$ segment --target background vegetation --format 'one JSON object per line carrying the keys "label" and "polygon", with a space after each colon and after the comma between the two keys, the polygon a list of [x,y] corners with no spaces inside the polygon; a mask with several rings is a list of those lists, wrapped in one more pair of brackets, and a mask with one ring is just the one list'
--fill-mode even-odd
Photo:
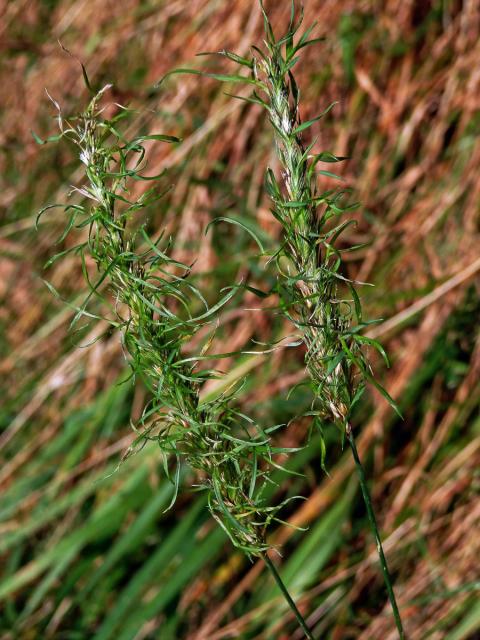
{"label": "background vegetation", "polygon": [[[71,113],[86,104],[86,94],[78,63],[58,46],[57,39],[84,62],[97,86],[113,81],[113,101],[139,107],[140,134],[161,131],[185,138],[174,149],[152,143],[148,156],[151,174],[166,168],[174,189],[151,214],[149,228],[175,236],[175,258],[187,263],[196,258],[194,280],[213,303],[222,287],[243,278],[264,291],[273,283],[273,274],[260,268],[255,242],[239,228],[219,222],[203,233],[210,220],[223,215],[240,218],[267,241],[281,232],[269,213],[262,182],[266,165],[276,168],[268,127],[260,110],[230,99],[216,81],[185,76],[157,90],[151,87],[171,67],[208,64],[195,53],[227,48],[242,54],[261,36],[262,20],[255,1],[195,0],[183,2],[21,0],[1,6],[0,117],[0,316],[1,454],[0,551],[3,558],[0,591],[1,638],[189,638],[299,638],[297,627],[261,563],[251,565],[208,516],[203,495],[182,491],[174,510],[164,513],[174,491],[164,477],[159,453],[153,444],[115,468],[134,437],[129,421],[138,417],[146,397],[142,385],[119,384],[128,375],[118,339],[99,322],[72,336],[67,329],[74,312],[50,295],[41,278],[46,278],[70,300],[82,299],[82,267],[73,256],[42,270],[65,223],[60,210],[44,217],[38,233],[33,228],[37,209],[62,199],[81,176],[74,149],[64,144],[37,146],[29,130],[43,137],[55,132],[54,111],[44,88]],[[388,371],[375,359],[378,377],[401,406],[403,422],[373,389],[363,399],[354,424],[372,483],[374,501],[409,638],[463,640],[479,638],[480,463],[479,229],[480,7],[475,0],[308,1],[305,23],[317,20],[328,41],[306,51],[298,73],[305,121],[337,99],[340,103],[313,131],[320,147],[352,159],[336,166],[364,206],[356,213],[359,226],[343,235],[345,244],[369,243],[349,257],[349,276],[375,283],[363,293],[368,316],[386,318],[370,332],[384,342],[394,363]],[[327,453],[328,478],[320,468],[320,444],[313,433],[312,445],[291,457],[288,465],[306,477],[280,477],[276,500],[300,493],[309,499],[288,509],[284,516],[307,531],[278,526],[272,536],[284,546],[279,568],[319,638],[371,640],[396,636],[351,458],[332,437]],[[301,386],[288,398],[287,390],[305,376],[301,351],[285,348],[268,357],[252,356],[220,363],[231,378],[247,376],[238,404],[265,424],[286,422],[309,406],[309,392]],[[235,297],[222,314],[214,351],[233,351],[286,332],[281,318],[261,308],[275,304],[271,297],[261,301],[248,291]],[[302,418],[278,434],[280,447],[304,444],[310,421]],[[288,23],[289,3],[266,3],[274,25]]]}

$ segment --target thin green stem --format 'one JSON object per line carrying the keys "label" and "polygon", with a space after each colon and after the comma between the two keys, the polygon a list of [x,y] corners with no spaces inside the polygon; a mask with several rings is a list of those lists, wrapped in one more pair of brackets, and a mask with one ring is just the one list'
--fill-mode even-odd
{"label": "thin green stem", "polygon": [[372,503],[363,466],[360,459],[352,429],[350,424],[346,424],[346,433],[349,444],[351,448],[356,467],[367,512],[371,527],[372,532],[375,538],[377,550],[384,579],[400,639],[405,640],[406,636],[404,631],[400,614],[397,604],[393,587],[392,579],[388,567],[382,544]]}
{"label": "thin green stem", "polygon": [[275,566],[265,552],[262,557],[267,567],[270,571],[290,608],[294,614],[300,626],[305,633],[305,637],[309,640],[314,640],[314,638],[308,627],[306,622],[297,607]]}

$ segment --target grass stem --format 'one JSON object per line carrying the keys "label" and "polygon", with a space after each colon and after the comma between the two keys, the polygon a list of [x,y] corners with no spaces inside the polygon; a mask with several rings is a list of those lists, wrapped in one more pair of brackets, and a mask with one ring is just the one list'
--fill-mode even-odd
{"label": "grass stem", "polygon": [[367,512],[372,532],[375,538],[377,550],[386,587],[393,612],[396,626],[401,640],[405,640],[405,634],[393,587],[392,579],[384,552],[372,503],[363,465],[362,465],[356,445],[351,425],[347,422],[346,429],[346,434],[352,453],[354,459]]}
{"label": "grass stem", "polygon": [[271,573],[274,579],[277,584],[290,608],[294,614],[300,626],[305,633],[305,637],[309,640],[315,640],[305,620],[296,605],[275,566],[265,552],[262,557],[267,567]]}

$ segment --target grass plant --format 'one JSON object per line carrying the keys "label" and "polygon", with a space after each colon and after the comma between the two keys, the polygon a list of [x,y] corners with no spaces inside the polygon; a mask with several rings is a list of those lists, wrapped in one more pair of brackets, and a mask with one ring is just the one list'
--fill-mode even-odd
{"label": "grass plant", "polygon": [[297,36],[302,24],[303,16],[296,20],[293,2],[290,24],[284,36],[277,39],[262,4],[265,32],[265,50],[253,49],[257,54],[251,63],[253,79],[256,83],[253,99],[265,108],[274,131],[277,155],[282,169],[282,180],[278,181],[271,169],[267,171],[266,187],[273,204],[272,213],[283,227],[283,243],[275,258],[281,278],[278,288],[285,314],[302,334],[306,349],[306,365],[310,375],[314,397],[312,412],[322,430],[329,424],[337,425],[351,447],[384,578],[399,635],[404,640],[405,634],[379,532],[364,471],[357,449],[351,423],[352,413],[368,382],[372,383],[398,412],[395,402],[373,376],[366,351],[369,346],[376,349],[389,364],[385,351],[379,342],[360,333],[371,323],[364,320],[357,283],[343,275],[342,249],[337,246],[341,235],[354,221],[345,217],[353,206],[344,204],[346,192],[338,189],[321,191],[317,185],[319,176],[340,180],[336,174],[317,167],[325,163],[336,163],[343,159],[328,151],[317,153],[313,151],[315,141],[307,146],[302,134],[328,113],[335,103],[330,104],[321,114],[306,122],[301,121],[299,100],[300,94],[292,70],[298,60],[300,50],[319,41],[311,36],[314,25]]}

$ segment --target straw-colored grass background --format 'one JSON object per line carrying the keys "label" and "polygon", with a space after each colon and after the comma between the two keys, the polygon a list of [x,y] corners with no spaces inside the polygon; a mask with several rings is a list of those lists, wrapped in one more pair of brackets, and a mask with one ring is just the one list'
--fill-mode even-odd
{"label": "straw-colored grass background", "polygon": [[[152,144],[149,155],[149,172],[168,167],[175,190],[151,215],[151,225],[175,236],[175,254],[183,260],[197,259],[194,271],[211,301],[222,287],[243,277],[262,289],[269,285],[255,257],[256,247],[239,229],[219,224],[205,237],[203,228],[217,215],[239,215],[267,235],[278,236],[261,189],[266,165],[274,162],[270,134],[260,111],[230,99],[214,81],[185,76],[152,90],[154,83],[173,66],[222,67],[222,62],[194,59],[195,53],[228,48],[244,54],[262,35],[260,12],[254,0],[126,1],[97,0],[0,2],[0,394],[1,457],[0,548],[3,557],[0,590],[0,638],[189,638],[299,638],[297,630],[261,565],[249,565],[207,517],[201,496],[183,492],[174,510],[163,514],[171,495],[153,445],[111,474],[133,436],[128,421],[138,415],[145,397],[142,388],[116,384],[126,372],[117,337],[109,336],[78,350],[106,329],[92,324],[80,338],[67,334],[71,311],[50,295],[42,281],[45,276],[71,301],[82,294],[81,266],[73,256],[42,272],[64,221],[55,209],[34,232],[35,212],[46,203],[64,200],[70,185],[79,183],[78,162],[67,144],[37,146],[30,130],[43,137],[55,133],[54,113],[44,88],[69,112],[82,107],[87,97],[78,62],[63,51],[57,40],[82,60],[96,86],[113,81],[112,101],[139,107],[138,128],[183,136],[185,142],[173,151]],[[305,23],[317,20],[326,42],[306,51],[298,70],[305,121],[336,99],[341,104],[313,131],[319,148],[352,158],[339,169],[363,205],[347,241],[369,245],[350,255],[349,275],[376,284],[364,294],[369,316],[385,318],[372,332],[384,342],[394,362],[389,371],[376,362],[378,375],[402,408],[406,420],[400,422],[375,392],[365,399],[355,426],[373,485],[373,495],[408,635],[413,640],[472,640],[479,637],[480,475],[479,221],[480,173],[480,5],[478,0],[396,0],[376,1],[308,0]],[[396,637],[367,522],[348,452],[343,453],[332,434],[328,456],[329,478],[320,471],[318,446],[296,455],[291,464],[305,473],[305,480],[282,481],[278,494],[299,493],[308,498],[285,515],[295,524],[310,527],[304,533],[282,526],[271,532],[284,549],[278,565],[319,638],[376,640]],[[270,358],[221,362],[231,376],[249,374],[239,404],[268,425],[288,420],[309,403],[301,390],[287,400],[287,389],[303,378],[302,353],[282,350]],[[247,311],[258,302],[249,292],[222,314],[217,348],[232,351],[286,330],[269,311]],[[299,419],[278,437],[291,447],[304,442],[309,421]],[[289,2],[267,2],[275,26],[288,22]]]}

